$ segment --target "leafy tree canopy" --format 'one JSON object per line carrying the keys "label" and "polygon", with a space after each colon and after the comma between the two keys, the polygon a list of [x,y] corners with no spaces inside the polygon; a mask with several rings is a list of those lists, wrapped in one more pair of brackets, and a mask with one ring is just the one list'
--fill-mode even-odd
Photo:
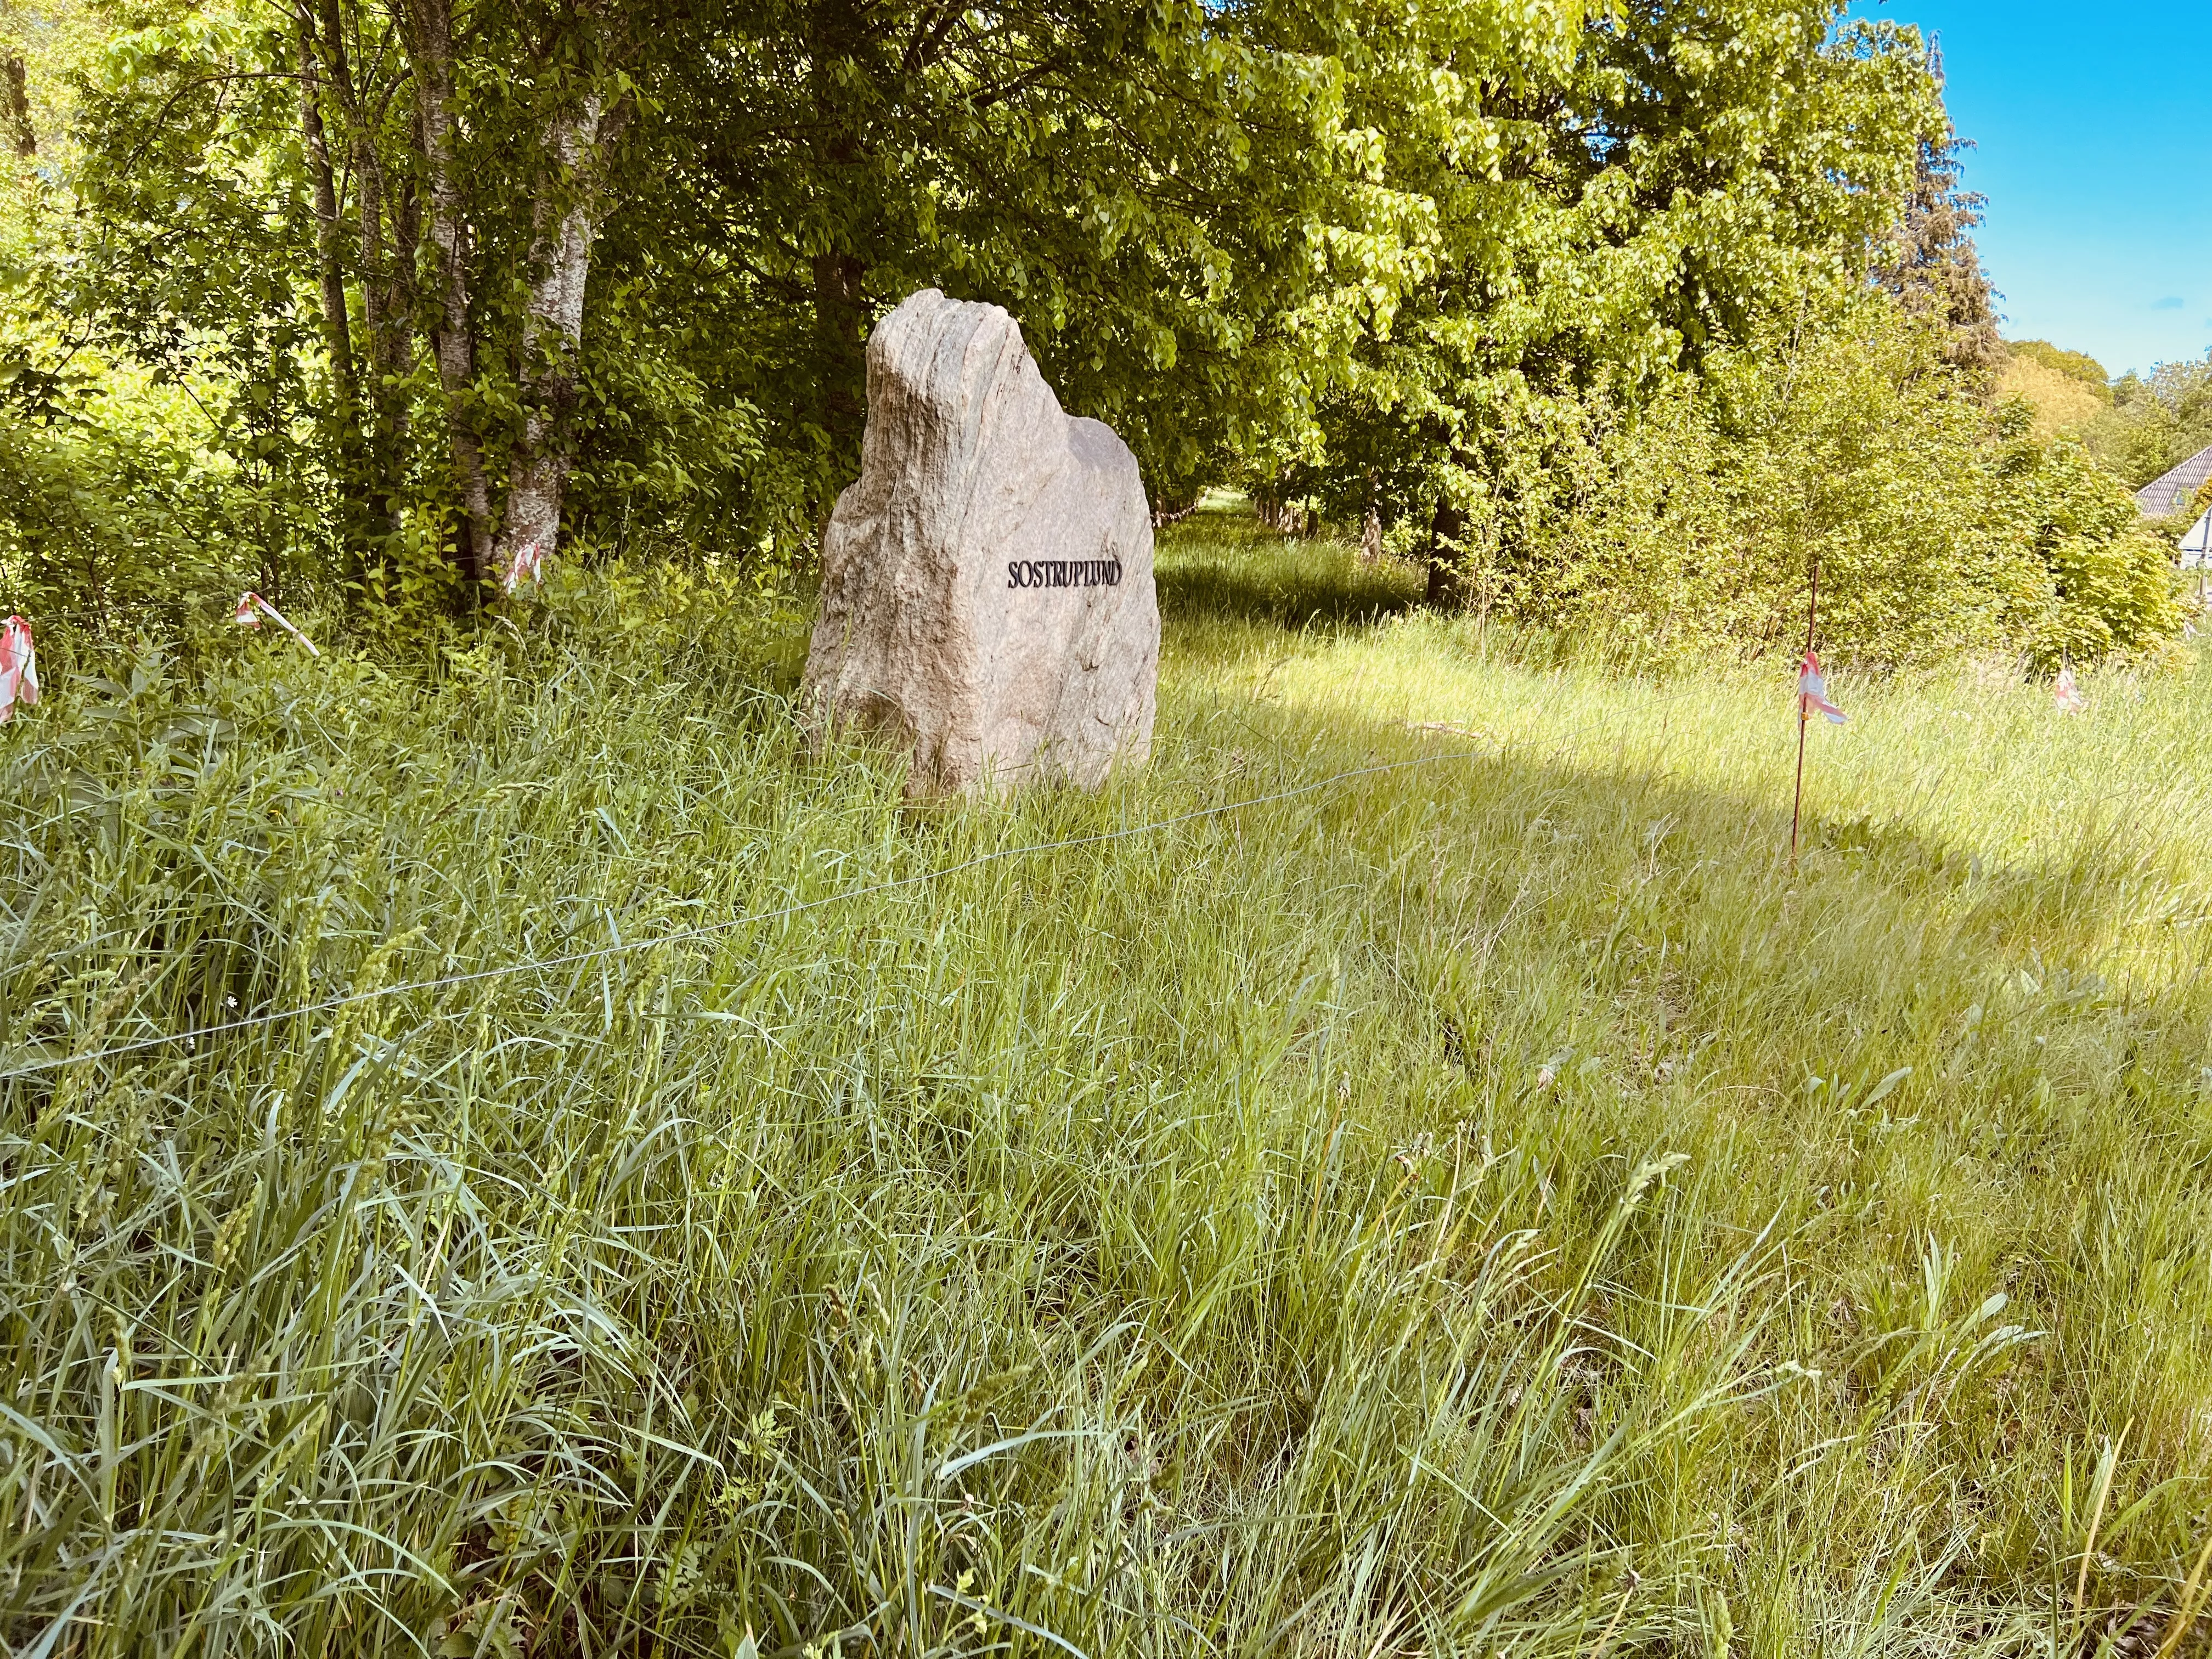
{"label": "leafy tree canopy", "polygon": [[2111,402],[2110,376],[2101,363],[2087,354],[2063,349],[2045,340],[2006,341],[2006,351],[2014,356],[2027,358],[2054,372],[2091,386],[2104,393],[2103,401]]}
{"label": "leafy tree canopy", "polygon": [[[60,160],[16,162],[3,398],[12,419],[58,432],[117,427],[119,397],[165,398],[176,463],[142,476],[220,485],[169,495],[171,520],[213,526],[257,582],[363,611],[470,609],[526,553],[649,551],[778,574],[804,558],[858,458],[866,330],[904,295],[926,285],[1009,307],[1066,403],[1121,430],[1163,507],[1223,478],[1380,526],[1428,557],[1439,603],[1534,568],[1547,471],[1592,420],[1626,419],[1759,340],[1802,347],[1863,289],[1937,327],[1953,369],[1986,379],[1998,349],[1935,58],[1913,30],[1847,20],[1836,0],[1437,0],[1385,9],[1340,0],[1030,0],[990,7],[908,0],[133,0],[29,63],[17,126]],[[117,595],[151,541],[57,531],[53,515],[10,530],[18,585],[82,587],[87,550],[106,549]],[[2191,428],[2193,391],[2175,380],[2136,410],[2129,464]],[[78,441],[9,450],[47,479]]]}

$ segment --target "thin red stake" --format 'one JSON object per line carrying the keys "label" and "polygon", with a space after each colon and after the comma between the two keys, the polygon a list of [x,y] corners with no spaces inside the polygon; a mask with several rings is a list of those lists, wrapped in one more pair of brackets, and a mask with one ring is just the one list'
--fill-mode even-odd
{"label": "thin red stake", "polygon": [[[1802,793],[1802,782],[1808,712],[1802,691],[1796,699],[1799,726],[1790,861],[1791,871],[1795,871],[1798,854]],[[1818,563],[1816,556],[1811,563],[1808,627],[1805,650],[1808,654],[1813,647],[1817,608],[1818,582]]]}

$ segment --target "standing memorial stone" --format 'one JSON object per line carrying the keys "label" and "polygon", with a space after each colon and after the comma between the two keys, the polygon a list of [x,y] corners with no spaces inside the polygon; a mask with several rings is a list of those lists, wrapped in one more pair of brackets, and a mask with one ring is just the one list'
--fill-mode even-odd
{"label": "standing memorial stone", "polygon": [[1134,456],[1103,422],[1067,416],[1030,356],[1015,320],[1000,307],[953,301],[931,289],[909,296],[876,327],[866,349],[868,406],[860,479],[840,495],[823,542],[822,598],[801,691],[802,712],[817,745],[832,729],[861,727],[892,737],[912,752],[908,792],[969,791],[1054,778],[1096,787],[1115,763],[1145,760],[1153,725],[1159,636],[1149,508]]}

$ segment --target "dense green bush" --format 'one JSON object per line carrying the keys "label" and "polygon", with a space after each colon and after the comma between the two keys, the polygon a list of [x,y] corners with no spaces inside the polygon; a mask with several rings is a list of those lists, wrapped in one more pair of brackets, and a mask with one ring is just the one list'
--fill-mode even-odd
{"label": "dense green bush", "polygon": [[238,556],[241,518],[252,511],[254,492],[197,464],[191,453],[118,425],[27,422],[0,411],[0,572],[12,607],[97,631],[137,623],[171,634],[228,591],[234,600],[241,575],[270,587],[258,560]]}
{"label": "dense green bush", "polygon": [[1990,517],[2005,546],[2032,549],[2031,585],[2009,618],[2013,631],[2039,659],[2144,653],[2172,638],[2180,629],[2185,612],[2171,544],[2145,527],[2124,483],[2101,467],[2078,445],[2060,441],[2041,450],[2030,447],[1996,470]]}
{"label": "dense green bush", "polygon": [[2178,633],[2183,617],[2169,549],[2141,526],[2125,488],[2074,444],[2033,442],[2018,411],[1992,407],[1978,380],[1947,365],[1933,332],[1871,300],[1854,303],[1826,326],[1717,355],[1701,377],[1682,377],[1640,410],[1617,410],[1604,398],[1530,400],[1507,432],[1495,486],[1470,507],[1460,550],[1463,589],[1476,607],[1607,638],[1639,653],[1783,648],[1802,638],[1814,568],[1820,571],[1821,641],[1848,657],[1902,663],[1955,651],[2001,652],[2051,665],[2063,657],[2145,653]]}

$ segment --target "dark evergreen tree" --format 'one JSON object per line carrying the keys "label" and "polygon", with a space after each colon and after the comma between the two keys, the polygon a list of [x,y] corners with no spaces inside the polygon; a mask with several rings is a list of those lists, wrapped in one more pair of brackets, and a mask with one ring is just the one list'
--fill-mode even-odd
{"label": "dark evergreen tree", "polygon": [[[1947,329],[1946,355],[1954,365],[1974,373],[1994,374],[2006,360],[1992,287],[1970,232],[1983,222],[1984,195],[1962,188],[1963,154],[1972,147],[1947,120],[1941,137],[1923,135],[1919,145],[1914,182],[1899,220],[1875,267],[1877,280],[1899,299],[1909,314],[1939,319]],[[1929,64],[1940,88],[1942,70],[1940,53],[1931,47]]]}

